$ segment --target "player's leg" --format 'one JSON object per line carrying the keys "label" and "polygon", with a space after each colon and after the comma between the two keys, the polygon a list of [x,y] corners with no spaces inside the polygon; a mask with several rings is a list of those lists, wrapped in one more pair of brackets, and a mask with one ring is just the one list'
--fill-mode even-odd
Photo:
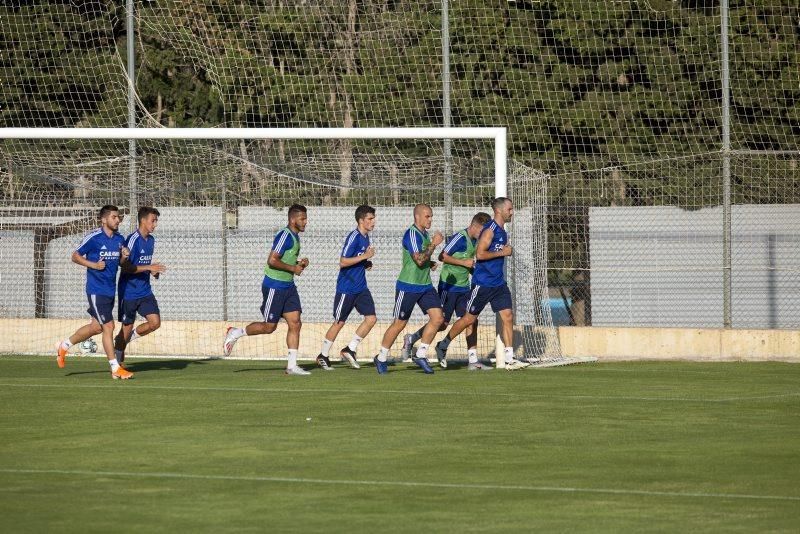
{"label": "player's leg", "polygon": [[333,306],[333,322],[326,333],[319,353],[316,359],[318,365],[325,370],[333,370],[329,357],[329,351],[346,321],[353,306],[354,296],[343,293],[337,292],[334,299]]}
{"label": "player's leg", "polygon": [[133,377],[133,374],[124,368],[118,361],[115,356],[113,339],[115,324],[113,318],[114,296],[92,295],[90,301],[95,317],[102,326],[102,344],[110,366],[112,379],[128,379]]}
{"label": "player's leg", "polygon": [[499,317],[501,324],[501,338],[505,346],[503,355],[506,365],[506,369],[511,370],[522,369],[528,367],[529,363],[518,360],[514,357],[513,346],[513,305],[510,290],[506,284],[496,289],[491,299],[491,305],[492,309]]}
{"label": "player's leg", "polygon": [[67,354],[71,346],[78,344],[98,334],[102,333],[102,327],[96,318],[92,317],[90,323],[81,327],[77,330],[69,337],[58,343],[57,348],[57,365],[61,368],[65,367]]}
{"label": "player's leg", "polygon": [[[439,296],[432,288],[422,295],[418,302],[420,309],[428,315],[429,320],[425,326],[421,340],[415,356],[412,360],[427,374],[433,374],[433,370],[430,366],[427,360],[427,351],[436,334],[441,326],[444,322],[444,317]],[[442,367],[447,367],[445,363]]]}
{"label": "player's leg", "polygon": [[129,343],[140,337],[147,335],[159,329],[161,325],[160,311],[155,296],[151,295],[139,300],[137,304],[137,311],[141,316],[145,318],[145,322],[137,326],[131,333],[129,337],[126,337]]}
{"label": "player's leg", "polygon": [[288,375],[308,375],[311,373],[301,368],[297,365],[297,360],[302,322],[301,318],[302,310],[299,295],[295,286],[286,290],[285,298],[282,308],[282,316],[287,324],[287,335],[286,339],[287,347],[287,366],[285,372]]}
{"label": "player's leg", "polygon": [[120,363],[124,362],[125,356],[125,350],[133,332],[136,315],[140,301],[137,299],[125,299],[118,302],[118,319],[121,324],[120,330],[114,340],[115,356]]}
{"label": "player's leg", "polygon": [[341,349],[340,354],[343,360],[347,362],[351,368],[357,369],[361,368],[357,361],[356,352],[358,347],[361,342],[370,332],[377,322],[374,301],[369,289],[364,289],[355,299],[355,310],[362,315],[363,319],[361,323],[357,328],[351,340],[347,346]]}
{"label": "player's leg", "polygon": [[373,358],[378,374],[384,374],[388,372],[388,365],[387,363],[390,349],[400,333],[406,326],[410,315],[420,295],[399,290],[396,290],[396,294],[395,305],[393,315],[394,319],[392,323],[386,330],[382,339],[380,353]]}
{"label": "player's leg", "polygon": [[262,286],[262,303],[259,309],[264,320],[248,324],[245,328],[228,327],[223,344],[223,354],[225,357],[229,356],[235,344],[241,337],[255,335],[264,335],[273,333],[277,327],[277,323],[280,317],[276,310],[281,303],[280,294],[278,289]]}
{"label": "player's leg", "polygon": [[[415,332],[404,336],[403,341],[403,346],[401,350],[401,355],[403,359],[408,359],[415,352],[413,347],[422,337],[427,326],[427,322]],[[443,311],[445,316],[445,320],[439,328],[440,333],[446,329],[450,319],[447,312],[449,299],[452,293],[439,287],[438,292]]]}
{"label": "player's leg", "polygon": [[127,324],[121,323],[120,330],[114,340],[114,345],[116,358],[120,363],[124,362],[125,356],[125,351],[128,342],[134,329],[134,323]]}

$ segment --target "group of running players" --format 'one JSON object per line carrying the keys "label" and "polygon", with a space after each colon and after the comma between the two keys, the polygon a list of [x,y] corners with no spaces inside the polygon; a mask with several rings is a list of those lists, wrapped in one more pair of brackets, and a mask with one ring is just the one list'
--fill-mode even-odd
{"label": "group of running players", "polygon": [[[416,332],[404,336],[402,358],[409,358],[427,374],[435,373],[427,359],[430,346],[437,333],[446,329],[454,315],[458,318],[446,335],[434,348],[440,368],[447,368],[447,350],[452,340],[466,330],[468,369],[474,371],[491,369],[479,361],[477,351],[477,318],[488,303],[500,319],[505,350],[503,357],[508,370],[522,369],[530,364],[514,358],[512,300],[504,275],[504,259],[513,253],[504,226],[514,217],[511,199],[499,197],[492,202],[493,217],[483,212],[476,213],[468,227],[453,234],[437,257],[443,263],[437,292],[433,287],[430,273],[440,265],[431,258],[444,239],[439,231],[429,234],[433,216],[432,207],[419,203],[413,210],[414,222],[402,237],[402,267],[396,283],[393,322],[384,333],[380,350],[372,360],[379,375],[388,373],[390,348],[406,326],[415,306],[428,316],[428,322]],[[138,229],[125,238],[117,232],[121,219],[117,206],[107,205],[100,210],[101,227],[88,233],[72,255],[72,261],[87,268],[86,290],[91,322],[57,345],[58,367],[64,367],[69,347],[102,333],[102,342],[114,379],[129,379],[134,375],[123,366],[127,344],[160,328],[160,311],[149,280],[166,271],[166,266],[153,262],[155,239],[153,233],[158,223],[159,210],[144,206],[138,210]],[[223,353],[227,358],[241,337],[274,333],[281,318],[287,323],[287,375],[307,375],[311,373],[297,364],[302,308],[294,277],[300,276],[309,265],[309,259],[300,257],[300,234],[305,231],[308,219],[306,207],[296,204],[288,209],[288,225],[276,234],[268,258],[262,283],[261,319],[242,328],[228,327],[223,344]],[[333,307],[333,321],[325,336],[315,363],[324,370],[333,370],[329,355],[330,349],[354,308],[363,318],[348,345],[341,349],[340,356],[350,367],[358,369],[357,348],[377,322],[374,302],[367,284],[366,271],[371,269],[375,250],[369,238],[376,222],[376,209],[363,204],[354,211],[357,227],[346,236],[339,260],[339,272]],[[115,294],[118,298],[119,332],[114,336],[113,309]],[[133,328],[137,313],[146,320]],[[117,282],[117,268],[122,271]]]}

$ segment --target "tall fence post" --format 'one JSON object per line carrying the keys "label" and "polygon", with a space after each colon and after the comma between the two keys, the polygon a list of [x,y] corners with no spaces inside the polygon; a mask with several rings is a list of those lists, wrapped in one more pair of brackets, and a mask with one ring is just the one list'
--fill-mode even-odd
{"label": "tall fence post", "polygon": [[723,328],[732,328],[732,304],[731,293],[732,246],[731,187],[731,165],[730,120],[730,95],[729,32],[728,28],[729,18],[729,7],[728,0],[721,0],[720,8],[721,24],[722,110],[722,147],[721,151],[722,163],[723,199]]}

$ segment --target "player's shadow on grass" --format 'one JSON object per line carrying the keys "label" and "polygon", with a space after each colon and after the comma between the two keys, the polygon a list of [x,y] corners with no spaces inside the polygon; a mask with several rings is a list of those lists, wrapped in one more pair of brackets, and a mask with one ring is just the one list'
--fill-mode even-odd
{"label": "player's shadow on grass", "polygon": [[176,359],[172,360],[163,360],[135,361],[126,362],[124,365],[129,371],[134,372],[162,371],[167,370],[183,370],[189,366],[204,365],[211,360],[197,360]]}
{"label": "player's shadow on grass", "polygon": [[[269,367],[249,368],[237,369],[233,371],[234,373],[247,372],[267,372],[284,373],[286,367],[282,366],[276,367]],[[311,371],[315,369],[321,370],[314,364],[299,364],[298,366],[306,370]]]}
{"label": "player's shadow on grass", "polygon": [[[159,360],[135,362],[127,362],[123,364],[125,368],[134,373],[141,372],[171,370],[180,370],[184,369],[190,365],[204,365],[211,359],[199,360],[183,360],[177,359],[175,360]],[[107,373],[110,371],[106,370],[81,371],[68,373],[64,376]]]}

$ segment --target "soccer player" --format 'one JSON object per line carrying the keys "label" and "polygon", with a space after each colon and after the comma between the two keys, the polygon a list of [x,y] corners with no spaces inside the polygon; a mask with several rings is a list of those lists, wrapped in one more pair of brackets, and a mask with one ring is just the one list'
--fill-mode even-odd
{"label": "soccer player", "polygon": [[86,292],[89,305],[87,311],[91,318],[90,323],[78,329],[73,335],[59,343],[57,350],[57,364],[61,369],[65,366],[67,352],[71,346],[82,342],[97,334],[102,334],[102,343],[109,362],[112,379],[130,379],[134,374],[122,367],[115,357],[113,341],[114,322],[113,317],[113,310],[116,288],[116,277],[121,257],[127,257],[129,252],[125,245],[125,239],[117,232],[121,219],[118,206],[104,205],[99,212],[100,228],[88,233],[76,250],[72,253],[71,260],[87,269]]}
{"label": "soccer player", "polygon": [[375,227],[375,209],[367,205],[360,205],[355,212],[355,218],[357,222],[357,228],[350,232],[345,241],[339,260],[340,268],[333,307],[334,321],[326,333],[317,362],[319,366],[326,370],[332,369],[328,355],[330,349],[354,307],[364,318],[349,344],[340,351],[341,356],[354,370],[359,368],[356,357],[356,351],[359,344],[368,334],[377,322],[373,298],[367,284],[365,271],[372,267],[370,259],[375,255],[375,249],[371,246],[369,234]]}
{"label": "soccer player", "polygon": [[[439,260],[443,262],[438,288],[438,293],[443,309],[444,321],[438,331],[445,331],[454,314],[459,318],[465,315],[471,289],[470,284],[470,274],[473,268],[477,240],[484,227],[492,218],[488,213],[480,212],[473,217],[469,226],[451,236],[443,250],[439,255]],[[468,369],[472,371],[492,369],[483,365],[477,360],[477,324],[477,320],[466,328],[466,338],[468,350]],[[404,357],[408,357],[414,345],[423,335],[424,326],[416,332],[405,336],[403,350]],[[447,368],[446,353],[437,350],[437,358],[441,367]]]}
{"label": "soccer player", "polygon": [[[138,338],[154,332],[160,327],[160,313],[158,304],[151,287],[150,275],[157,277],[167,269],[164,265],[152,262],[155,244],[155,238],[152,234],[156,229],[160,212],[152,207],[141,207],[137,213],[138,229],[126,238],[126,245],[131,255],[122,259],[120,266],[121,273],[118,284],[118,319],[122,325],[114,341],[116,358],[120,363],[124,362],[126,346]],[[134,323],[137,313],[147,320],[134,329]]]}
{"label": "soccer player", "polygon": [[505,197],[497,197],[492,203],[494,218],[485,225],[478,239],[475,264],[472,281],[472,289],[467,307],[467,313],[456,322],[445,337],[436,345],[437,357],[444,360],[450,342],[465,329],[476,321],[478,316],[487,304],[491,304],[492,310],[499,315],[502,325],[502,340],[505,346],[504,356],[496,355],[497,358],[504,357],[507,370],[527,368],[530,364],[513,358],[513,322],[512,297],[505,280],[504,268],[505,258],[512,255],[513,249],[508,243],[508,236],[503,226],[513,218],[513,205],[511,200]]}
{"label": "soccer player", "polygon": [[300,276],[310,263],[307,258],[298,259],[300,251],[300,242],[299,233],[304,232],[307,224],[307,210],[305,206],[294,204],[288,210],[288,225],[276,234],[264,271],[262,286],[263,301],[260,309],[263,316],[263,321],[250,323],[245,329],[229,327],[224,342],[224,356],[229,356],[239,337],[274,333],[281,316],[285,319],[288,327],[286,340],[288,349],[286,374],[302,376],[311,374],[297,365],[297,357],[300,336],[302,307],[293,276]]}
{"label": "soccer player", "polygon": [[440,300],[432,285],[430,273],[436,266],[436,262],[431,261],[432,254],[443,241],[442,234],[437,231],[431,240],[427,231],[431,226],[433,213],[431,207],[425,204],[417,204],[414,209],[414,223],[404,234],[402,241],[402,267],[396,285],[396,296],[393,322],[385,332],[379,354],[373,358],[378,374],[386,374],[388,370],[388,357],[390,348],[401,331],[405,328],[414,306],[418,305],[423,313],[427,314],[429,319],[423,331],[420,345],[413,360],[426,374],[433,374],[433,370],[427,360],[427,350],[435,335],[444,320]]}

